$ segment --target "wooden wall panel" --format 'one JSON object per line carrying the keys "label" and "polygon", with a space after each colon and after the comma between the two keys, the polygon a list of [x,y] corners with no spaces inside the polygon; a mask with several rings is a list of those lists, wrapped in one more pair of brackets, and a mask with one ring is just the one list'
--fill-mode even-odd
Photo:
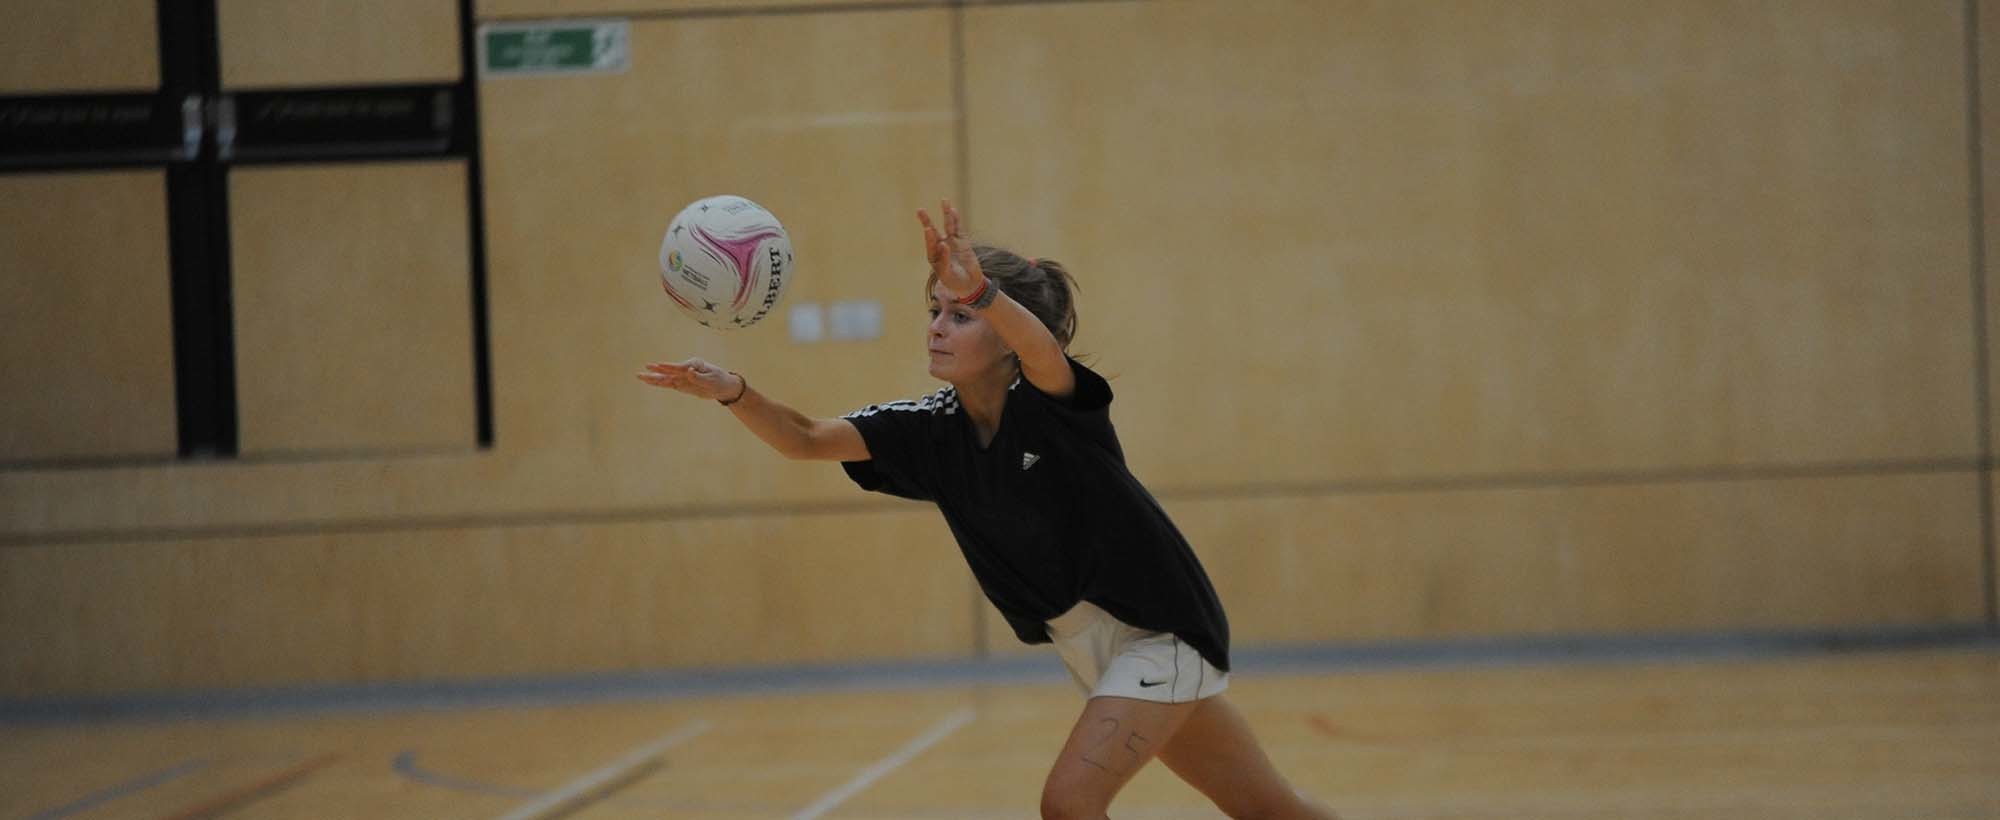
{"label": "wooden wall panel", "polygon": [[2000,215],[2000,3],[1983,0],[1976,4],[1978,34],[1975,44],[1980,71],[1977,81],[1980,110],[1976,113],[1981,139],[1977,147],[1980,152],[1982,177],[1978,185],[1982,195],[1982,221],[1977,227],[1980,231],[1983,269],[1973,272],[1984,282],[1986,302],[1987,402],[1989,414],[1988,440],[1984,443],[1989,453],[1993,447],[1992,430],[2000,425],[2000,401],[1996,401],[1993,387],[1996,371],[1994,363],[2000,348],[1994,340],[2000,336],[2000,288],[1994,279],[1996,253],[2000,253],[2000,229],[1995,226],[1995,215]]}
{"label": "wooden wall panel", "polygon": [[0,27],[0,94],[32,94],[154,90],[160,82],[156,0],[7,0],[6,25]]}
{"label": "wooden wall panel", "polygon": [[305,683],[559,675],[682,667],[961,656],[970,644],[972,584],[940,520],[923,510],[875,513],[390,532],[15,547],[0,550],[0,623],[11,638],[0,647],[0,697]]}
{"label": "wooden wall panel", "polygon": [[[1844,628],[1976,623],[1984,616],[1977,479],[1968,471],[1928,474],[1335,495],[1167,499],[1165,506],[1202,557],[1222,598],[1237,645],[1328,641],[1354,642],[1526,635],[1600,635]],[[999,653],[1018,644],[995,615],[987,638]]]}
{"label": "wooden wall panel", "polygon": [[457,0],[218,0],[217,7],[223,85],[227,88],[348,85],[456,81],[461,74]]}
{"label": "wooden wall panel", "polygon": [[[552,18],[591,15],[636,15],[672,12],[726,12],[768,13],[774,10],[812,11],[831,7],[856,5],[849,0],[719,0],[476,0],[476,14],[483,19],[497,17],[524,18]],[[942,0],[879,0],[866,4],[871,7],[916,6],[943,6]]]}
{"label": "wooden wall panel", "polygon": [[[1886,459],[1971,460],[1976,444],[1962,5],[1956,2],[1383,4],[1206,2],[990,4],[964,10],[968,156],[957,154],[951,8],[841,9],[731,15],[689,5],[633,5],[633,68],[622,75],[490,78],[481,84],[497,441],[492,451],[391,458],[0,472],[0,630],[33,638],[0,646],[4,692],[50,694],[948,655],[1013,639],[973,620],[972,587],[934,512],[857,494],[834,466],[778,460],[713,405],[649,390],[629,377],[644,360],[700,355],[740,369],[768,393],[819,416],[935,388],[922,373],[922,277],[909,209],[955,195],[984,237],[1072,263],[1084,280],[1082,350],[1113,378],[1128,454],[1209,560],[1244,642],[1958,624],[1978,617],[1977,495],[1969,473],[1873,471],[1839,478],[1673,482],[1677,470]],[[342,344],[373,338],[361,321],[283,318],[323,286],[376,298],[404,282],[370,278],[412,246],[423,276],[463,277],[447,181],[379,187],[379,226],[342,210],[349,183],[266,185],[302,170],[239,170],[239,233],[238,334],[251,455],[284,449],[248,423],[309,400],[393,396],[401,409],[443,407],[382,389],[375,367],[323,373],[321,396],[280,380],[306,335]],[[655,249],[667,219],[691,198],[725,191],[758,198],[791,227],[800,269],[786,304],[872,298],[885,305],[885,336],[869,342],[791,344],[780,316],[746,332],[717,335],[682,319],[657,291]],[[1402,477],[1528,473],[1515,489],[1396,493]],[[618,12],[589,2],[488,0],[481,14],[509,17]],[[1663,470],[1661,483],[1570,487],[1563,472]],[[456,328],[398,347],[416,360],[455,349]],[[455,323],[465,312],[393,307],[394,319]],[[664,622],[712,629],[712,641],[649,629]],[[364,223],[369,244],[325,240]],[[0,207],[36,211],[40,200],[0,195]],[[915,585],[907,601],[862,592]],[[1981,4],[1983,43],[1992,43],[1992,3]],[[284,5],[279,28],[317,6]]]}
{"label": "wooden wall panel", "polygon": [[[617,464],[635,479],[666,465],[703,479],[678,488],[674,503],[735,503],[806,496],[854,498],[837,469],[800,470],[771,455],[716,406],[643,386],[631,376],[644,362],[701,356],[745,373],[763,391],[814,415],[834,415],[877,401],[935,390],[924,368],[923,258],[913,208],[953,192],[953,118],[947,58],[949,22],[945,11],[874,11],[825,15],[732,17],[634,21],[632,71],[618,76],[494,78],[482,85],[493,311],[497,445],[504,451],[558,450]],[[659,290],[657,252],[667,222],[689,201],[721,192],[745,195],[774,210],[789,230],[796,256],[796,277],[779,312],[753,328],[722,333],[687,320]],[[783,308],[838,299],[873,299],[885,304],[884,335],[877,340],[803,345],[789,341]]]}
{"label": "wooden wall panel", "polygon": [[1334,636],[1360,640],[1534,634],[1605,634],[1831,628],[1976,622],[1980,617],[1977,483],[1970,472],[1931,474],[1204,502],[1175,505],[1192,536],[1207,547],[1221,590],[1233,603],[1245,642],[1322,640]]}
{"label": "wooden wall panel", "polygon": [[[1977,78],[1980,109],[1977,113],[1981,136],[1979,147],[1981,154],[1983,209],[1980,232],[1983,242],[1983,269],[1975,272],[1983,281],[1986,295],[1987,395],[1989,422],[1983,451],[1990,454],[1994,448],[1993,431],[2000,423],[2000,401],[1995,400],[1994,381],[1996,373],[1993,362],[2000,356],[1995,340],[2000,334],[2000,284],[1994,279],[1996,253],[2000,252],[2000,232],[1995,226],[1995,215],[2000,215],[2000,3],[1981,0],[1974,6],[1979,29],[1976,44],[1980,72]],[[2000,546],[1988,544],[1988,565],[1993,577],[1987,592],[1995,598],[1989,601],[1989,612],[2000,612]]]}
{"label": "wooden wall panel", "polygon": [[1092,3],[968,8],[966,15],[972,228],[991,239],[1073,263],[1084,287],[1081,350],[1097,352],[1129,403],[1124,429],[1136,458],[1172,485],[1363,476],[1625,469],[1967,456],[1974,451],[1964,265],[1967,188],[1958,3],[1382,4],[1275,2]]}
{"label": "wooden wall panel", "polygon": [[0,462],[130,457],[172,457],[177,449],[171,302],[164,175],[156,170],[0,176],[0,386]]}
{"label": "wooden wall panel", "polygon": [[473,446],[476,436],[465,166],[455,161],[239,169],[231,174],[234,309],[241,452],[246,456],[303,451],[366,451]]}

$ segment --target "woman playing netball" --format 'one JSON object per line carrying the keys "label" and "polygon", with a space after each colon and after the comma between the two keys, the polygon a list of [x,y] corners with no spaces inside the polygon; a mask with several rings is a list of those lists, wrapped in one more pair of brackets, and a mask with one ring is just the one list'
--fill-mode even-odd
{"label": "woman playing netball", "polygon": [[1222,694],[1228,682],[1228,629],[1223,610],[1196,555],[1148,491],[1128,471],[1108,412],[1113,393],[1104,379],[1066,354],[1076,326],[1072,278],[1059,264],[968,243],[961,235],[959,214],[945,201],[942,234],[927,213],[918,211],[929,265],[929,373],[950,386],[919,399],[872,405],[839,418],[811,418],[754,390],[741,375],[700,360],[649,364],[640,380],[723,404],[755,435],[788,458],[838,461],[861,488],[934,503],[939,508],[983,591],[1025,643],[1052,643],[1088,699],[1044,784],[1040,810],[1045,818],[1104,818],[1111,800],[1142,766],[1156,757],[1233,818],[1334,818],[1329,808],[1299,796],[1275,770],[1240,713]]}

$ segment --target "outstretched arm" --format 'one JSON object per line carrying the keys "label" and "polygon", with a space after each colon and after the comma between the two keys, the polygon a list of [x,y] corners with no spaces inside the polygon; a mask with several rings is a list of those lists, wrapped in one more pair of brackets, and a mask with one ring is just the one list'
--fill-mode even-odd
{"label": "outstretched arm", "polygon": [[1045,394],[1062,399],[1068,399],[1075,391],[1075,377],[1061,345],[1040,319],[991,283],[982,272],[971,243],[962,238],[959,214],[948,201],[940,201],[945,224],[942,236],[926,212],[919,210],[918,217],[923,227],[927,257],[939,282],[956,297],[964,299],[978,293],[982,286],[993,288],[996,293],[994,301],[980,313],[1010,349],[1018,356],[1023,377]]}
{"label": "outstretched arm", "polygon": [[698,359],[690,359],[678,363],[650,362],[637,377],[642,382],[700,398],[724,402],[735,417],[760,439],[786,458],[808,460],[863,461],[871,459],[865,441],[851,422],[841,418],[821,419],[811,418],[752,389],[740,375]]}

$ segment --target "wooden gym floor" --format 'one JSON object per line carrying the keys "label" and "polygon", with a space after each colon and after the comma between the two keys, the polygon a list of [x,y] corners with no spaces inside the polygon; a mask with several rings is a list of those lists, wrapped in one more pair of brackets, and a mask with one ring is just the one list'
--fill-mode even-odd
{"label": "wooden gym floor", "polygon": [[[664,697],[566,705],[311,712],[216,718],[14,722],[0,727],[0,818],[484,818],[567,811],[580,818],[1031,818],[1042,776],[1081,703],[1070,686],[1042,677],[1028,682]],[[1229,695],[1246,711],[1273,756],[1298,787],[1328,801],[1347,818],[1694,820],[1967,820],[2000,818],[2000,648],[1989,641],[1972,647],[1765,656],[1348,669],[1315,674],[1239,672]],[[1116,818],[1213,818],[1221,815],[1155,763],[1112,806]]]}

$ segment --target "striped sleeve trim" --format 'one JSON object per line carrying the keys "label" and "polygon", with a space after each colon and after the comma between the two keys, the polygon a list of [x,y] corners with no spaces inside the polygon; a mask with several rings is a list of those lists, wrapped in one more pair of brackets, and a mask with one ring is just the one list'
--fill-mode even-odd
{"label": "striped sleeve trim", "polygon": [[916,399],[908,399],[870,405],[847,414],[843,418],[851,419],[865,417],[887,412],[918,412],[947,415],[955,414],[959,408],[959,401],[954,388],[947,387],[929,395]]}

